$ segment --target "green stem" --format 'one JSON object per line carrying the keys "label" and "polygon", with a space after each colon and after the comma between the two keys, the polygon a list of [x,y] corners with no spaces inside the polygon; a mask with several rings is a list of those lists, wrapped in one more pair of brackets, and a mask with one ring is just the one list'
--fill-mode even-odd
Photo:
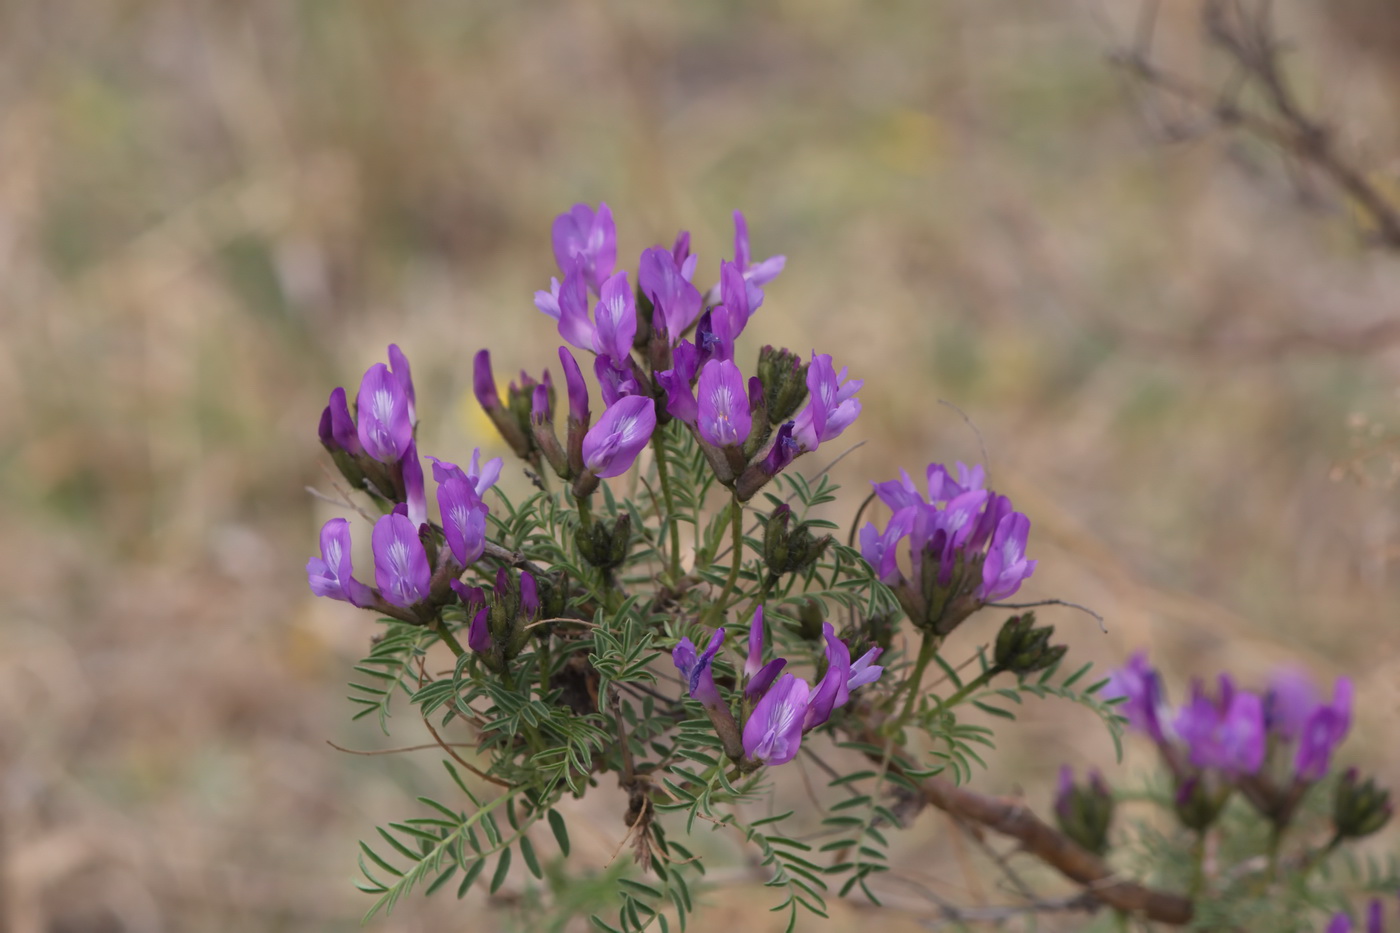
{"label": "green stem", "polygon": [[1195,842],[1192,848],[1192,872],[1189,890],[1189,896],[1192,901],[1198,899],[1204,887],[1205,878],[1204,867],[1206,830],[1199,830]]}
{"label": "green stem", "polygon": [[591,508],[588,497],[577,497],[575,501],[579,513],[582,526],[585,530],[591,528],[593,520],[591,512]]}
{"label": "green stem", "polygon": [[903,710],[893,722],[895,728],[901,728],[911,716],[926,668],[936,653],[940,642],[938,637],[930,633],[924,633],[920,648],[913,672],[905,684],[908,694]]}
{"label": "green stem", "polygon": [[652,443],[654,449],[659,481],[666,513],[663,519],[669,525],[670,537],[670,552],[669,556],[670,572],[670,583],[674,583],[680,579],[680,546],[679,525],[675,518],[667,464],[663,449],[660,432],[653,432]]}
{"label": "green stem", "polygon": [[435,619],[433,626],[441,641],[448,646],[456,658],[462,658],[465,652],[461,645],[440,617]]}
{"label": "green stem", "polygon": [[984,671],[974,679],[960,688],[951,696],[943,702],[943,707],[952,707],[963,701],[968,695],[986,685],[995,676],[1001,672],[1000,668],[994,666]]}
{"label": "green stem", "polygon": [[1284,828],[1276,823],[1271,828],[1268,846],[1268,857],[1267,880],[1271,885],[1277,878],[1277,870]]}
{"label": "green stem", "polygon": [[711,606],[711,625],[717,625],[723,621],[728,599],[736,586],[742,563],[743,553],[742,528],[742,505],[736,496],[730,502],[731,520],[731,542],[732,560],[729,573],[723,588],[715,602]]}

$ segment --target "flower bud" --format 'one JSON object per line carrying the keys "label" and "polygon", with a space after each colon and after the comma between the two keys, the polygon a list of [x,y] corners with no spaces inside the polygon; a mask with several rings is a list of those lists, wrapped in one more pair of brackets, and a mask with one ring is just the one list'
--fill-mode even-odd
{"label": "flower bud", "polygon": [[807,397],[808,389],[806,382],[807,368],[801,357],[785,349],[775,349],[771,346],[765,346],[759,351],[758,376],[764,388],[764,396],[769,424],[776,426],[792,418]]}
{"label": "flower bud", "polygon": [[1067,646],[1049,646],[1049,640],[1053,633],[1053,626],[1034,628],[1035,617],[1033,611],[1008,618],[998,634],[995,647],[995,664],[998,669],[1021,676],[1043,670],[1058,662],[1067,652]]}
{"label": "flower bud", "polygon": [[1231,790],[1228,784],[1212,787],[1204,777],[1198,775],[1188,778],[1179,785],[1174,797],[1174,810],[1179,820],[1186,828],[1201,832],[1208,828],[1215,822],[1228,798]]}
{"label": "flower bud", "polygon": [[1373,778],[1367,778],[1364,784],[1360,782],[1357,770],[1353,768],[1348,770],[1338,782],[1335,793],[1333,817],[1338,838],[1360,838],[1376,832],[1386,825],[1392,814],[1389,791],[1376,786]]}
{"label": "flower bud", "polygon": [[1101,856],[1106,852],[1114,808],[1114,797],[1097,770],[1089,770],[1087,785],[1074,784],[1071,768],[1067,765],[1061,767],[1054,807],[1057,822],[1062,832],[1088,851]]}
{"label": "flower bud", "polygon": [[588,526],[580,526],[576,529],[575,542],[580,553],[587,562],[601,570],[610,571],[625,562],[630,544],[631,522],[630,512],[622,512],[610,526],[602,521],[596,521]]}
{"label": "flower bud", "polygon": [[819,559],[832,540],[830,534],[817,538],[813,536],[807,523],[801,522],[792,527],[792,510],[787,504],[781,504],[771,514],[765,526],[764,543],[764,558],[770,572],[776,576],[789,572],[802,573]]}
{"label": "flower bud", "polygon": [[493,374],[489,350],[483,349],[476,354],[473,365],[473,389],[477,400],[511,450],[522,459],[530,459],[533,447],[529,429],[528,410],[523,424],[501,402]]}
{"label": "flower bud", "polygon": [[815,642],[821,640],[823,636],[823,625],[825,621],[824,604],[816,598],[809,597],[804,599],[798,604],[796,633],[805,640]]}

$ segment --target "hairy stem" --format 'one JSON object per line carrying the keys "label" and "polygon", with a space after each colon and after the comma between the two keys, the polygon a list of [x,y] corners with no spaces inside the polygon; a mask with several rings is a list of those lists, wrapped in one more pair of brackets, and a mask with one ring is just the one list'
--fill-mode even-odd
{"label": "hairy stem", "polygon": [[723,620],[729,598],[736,586],[743,558],[742,517],[743,506],[736,496],[730,502],[731,528],[731,550],[732,554],[730,570],[723,587],[717,598],[711,605],[710,621],[712,625],[719,625]]}
{"label": "hairy stem", "polygon": [[994,676],[1002,672],[1000,668],[994,666],[984,671],[971,681],[962,686],[951,696],[942,702],[944,707],[952,707],[958,705],[972,693],[988,684]]}
{"label": "hairy stem", "polygon": [[653,433],[652,442],[665,511],[663,519],[669,526],[670,538],[669,567],[670,576],[668,581],[673,584],[680,579],[680,546],[679,525],[674,519],[674,507],[667,465],[660,431]]}

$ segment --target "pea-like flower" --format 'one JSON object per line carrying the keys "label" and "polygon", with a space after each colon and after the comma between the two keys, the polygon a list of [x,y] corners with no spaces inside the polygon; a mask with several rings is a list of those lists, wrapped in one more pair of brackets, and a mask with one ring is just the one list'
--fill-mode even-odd
{"label": "pea-like flower", "polygon": [[560,270],[566,272],[575,265],[581,269],[590,288],[596,293],[612,273],[616,262],[617,233],[613,217],[608,204],[600,202],[596,211],[586,204],[576,204],[555,218],[550,231],[554,254]]}
{"label": "pea-like flower", "polygon": [[426,598],[429,591],[431,573],[425,549],[418,535],[417,527],[398,509],[378,519],[372,534],[372,547],[374,555],[376,583],[385,600],[395,606],[407,608]]}
{"label": "pea-like flower", "polygon": [[341,518],[335,518],[326,522],[320,533],[321,558],[310,558],[307,564],[308,584],[315,595],[346,601],[359,608],[372,605],[375,595],[370,587],[356,579],[353,574],[351,551],[351,537],[348,520]]}
{"label": "pea-like flower", "polygon": [[768,691],[753,710],[743,729],[743,751],[749,759],[770,765],[780,765],[792,760],[798,753],[808,711],[811,691],[806,681],[791,674],[784,674]]}
{"label": "pea-like flower", "polygon": [[656,426],[655,402],[649,397],[633,395],[621,398],[607,409],[596,424],[585,435],[582,447],[584,465],[597,477],[605,478],[617,476],[627,471],[648,442]]}
{"label": "pea-like flower", "polygon": [[682,638],[673,650],[673,661],[687,683],[689,695],[707,707],[718,707],[723,703],[713,678],[713,661],[725,637],[725,628],[719,628],[715,632],[705,650],[697,653],[695,646],[688,638]]}

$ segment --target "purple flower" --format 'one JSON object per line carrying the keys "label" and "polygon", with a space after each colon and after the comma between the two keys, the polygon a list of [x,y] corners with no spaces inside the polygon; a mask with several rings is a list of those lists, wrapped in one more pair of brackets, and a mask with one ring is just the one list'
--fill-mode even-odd
{"label": "purple flower", "polygon": [[492,646],[488,625],[489,609],[483,606],[475,615],[468,629],[468,647],[476,653],[485,653],[490,651]]}
{"label": "purple flower", "polygon": [[733,215],[735,227],[734,254],[734,261],[743,272],[746,279],[757,286],[762,286],[777,277],[785,267],[785,257],[780,255],[767,258],[757,263],[751,261],[750,241],[747,223],[742,212],[735,210]]}
{"label": "purple flower", "polygon": [[747,440],[752,424],[749,402],[745,392],[745,380],[737,366],[730,360],[711,360],[701,369],[698,386],[697,430],[703,440],[717,447],[737,447]]}
{"label": "purple flower", "polygon": [[411,424],[417,424],[415,403],[416,395],[409,365],[407,358],[396,344],[389,344],[388,349],[388,355],[390,362],[390,371],[399,381],[404,390],[407,400],[408,416]]}
{"label": "purple flower", "polygon": [[416,529],[427,521],[427,509],[424,476],[415,441],[411,441],[401,460],[401,466],[407,516]]}
{"label": "purple flower", "polygon": [[698,407],[692,387],[699,367],[699,353],[697,348],[688,341],[681,341],[672,351],[672,369],[661,371],[656,374],[656,381],[666,393],[667,410],[672,417],[687,424],[695,425],[698,415]]}
{"label": "purple flower", "polygon": [[794,460],[800,451],[796,442],[793,438],[794,422],[788,421],[781,426],[776,434],[772,445],[761,465],[762,472],[769,477],[776,475]]}
{"label": "purple flower", "polygon": [[1282,742],[1292,742],[1301,735],[1309,717],[1318,706],[1318,698],[1316,689],[1306,674],[1296,668],[1284,668],[1274,672],[1270,678],[1269,687],[1264,697],[1264,704],[1266,724],[1271,735]]}
{"label": "purple flower", "polygon": [[458,466],[440,461],[433,461],[433,472],[437,487],[437,499],[446,541],[455,559],[464,567],[474,563],[484,552],[486,533],[486,521],[489,508],[481,499],[474,482]]}
{"label": "purple flower", "polygon": [[425,550],[413,524],[402,512],[396,511],[381,517],[375,525],[372,535],[372,548],[374,553],[376,582],[381,593],[388,602],[399,607],[409,607],[428,596],[431,574]]}
{"label": "purple flower", "polygon": [[1367,913],[1367,933],[1383,933],[1383,910],[1382,905],[1379,899],[1372,899],[1369,903]]}
{"label": "purple flower", "polygon": [[1127,719],[1130,727],[1143,732],[1160,744],[1165,740],[1165,716],[1167,708],[1159,672],[1149,664],[1145,653],[1139,652],[1131,657],[1127,666],[1112,672],[1101,694],[1102,699],[1127,698],[1116,710]]}
{"label": "purple flower", "polygon": [[473,363],[473,389],[476,399],[483,409],[489,412],[494,409],[500,407],[500,397],[494,378],[491,365],[490,350],[482,349],[475,355]]}
{"label": "purple flower", "polygon": [[1178,734],[1187,746],[1192,765],[1203,768],[1217,768],[1230,775],[1253,774],[1262,766],[1265,752],[1265,737],[1262,699],[1258,695],[1236,689],[1228,676],[1222,675],[1219,682],[1220,692],[1218,699],[1212,700],[1206,696],[1199,682],[1193,687],[1193,698],[1178,714],[1175,726]]}
{"label": "purple flower", "polygon": [[875,682],[883,674],[884,668],[874,663],[883,654],[883,649],[877,646],[871,648],[851,665],[848,679],[846,685],[848,692],[853,691],[859,687]]}
{"label": "purple flower", "polygon": [[762,666],[751,678],[745,688],[745,699],[751,702],[761,699],[765,694],[787,662],[785,658],[777,658]]}
{"label": "purple flower", "polygon": [[725,637],[725,628],[718,628],[703,653],[697,653],[694,644],[687,638],[683,638],[673,650],[673,661],[687,683],[690,696],[708,707],[717,707],[723,703],[713,679],[713,660]]}
{"label": "purple flower", "polygon": [[621,398],[607,409],[596,424],[585,435],[583,443],[584,463],[594,475],[604,478],[620,475],[628,470],[642,449],[648,442],[656,426],[654,402],[650,397],[633,395]]}
{"label": "purple flower", "polygon": [[849,698],[848,682],[851,674],[850,654],[846,645],[835,636],[835,630],[831,623],[823,623],[823,635],[827,646],[826,651],[827,669],[823,677],[811,694],[805,717],[804,728],[815,728],[828,720],[833,709],[844,704]]}
{"label": "purple flower", "polygon": [[640,386],[633,371],[630,356],[617,360],[605,353],[594,358],[594,369],[605,407],[610,407],[622,398],[642,394]]}
{"label": "purple flower", "polygon": [[1326,929],[1325,933],[1352,933],[1352,926],[1349,916],[1344,912],[1340,912],[1335,914]]}
{"label": "purple flower", "polygon": [[715,359],[734,359],[735,343],[743,327],[743,319],[722,305],[718,305],[702,315],[696,329],[696,341],[702,363]]}
{"label": "purple flower", "polygon": [[569,402],[569,419],[578,424],[587,424],[590,419],[588,387],[576,360],[566,347],[559,347],[559,356],[564,375]]}
{"label": "purple flower", "polygon": [[595,352],[607,355],[618,361],[626,360],[630,355],[637,328],[634,296],[625,271],[611,276],[603,283],[598,304],[595,311],[596,327]]}
{"label": "purple flower", "polygon": [[748,282],[737,264],[729,262],[721,262],[720,294],[722,306],[726,308],[733,319],[734,335],[737,336],[747,324],[753,313],[762,303],[764,295],[761,288],[752,282]]}
{"label": "purple flower", "polygon": [[748,654],[744,669],[744,675],[749,678],[753,677],[763,665],[762,661],[764,638],[764,618],[763,605],[755,607],[748,636]]}
{"label": "purple flower", "polygon": [[321,558],[310,558],[307,564],[308,584],[315,595],[346,601],[357,607],[367,607],[374,602],[374,594],[371,588],[355,579],[353,575],[351,552],[351,538],[348,520],[341,518],[334,518],[325,523],[320,533]]}
{"label": "purple flower", "polygon": [[376,460],[388,464],[398,463],[412,440],[413,428],[409,413],[408,396],[400,379],[393,374],[385,364],[379,363],[369,369],[362,380],[357,399],[359,440],[365,451]]}
{"label": "purple flower", "polygon": [[991,539],[991,545],[983,566],[983,583],[977,597],[984,602],[994,602],[1006,599],[1015,594],[1025,580],[1031,576],[1037,564],[1035,560],[1026,560],[1025,551],[1029,529],[1029,519],[1023,514],[1014,512],[1003,516]]}
{"label": "purple flower", "polygon": [[1315,781],[1321,779],[1329,768],[1332,753],[1349,732],[1353,695],[1353,685],[1347,677],[1337,679],[1332,704],[1319,706],[1310,713],[1301,730],[1295,761],[1295,771],[1299,779],[1306,781]]}
{"label": "purple flower", "polygon": [[791,674],[784,674],[768,691],[754,709],[744,727],[742,741],[745,756],[772,766],[792,761],[799,749],[811,690],[805,681]]}
{"label": "purple flower", "polygon": [[559,268],[566,272],[576,264],[582,269],[590,287],[597,292],[612,273],[616,260],[616,230],[612,214],[606,203],[600,203],[596,212],[586,204],[576,204],[568,211],[555,218],[551,230],[553,249]]}
{"label": "purple flower", "polygon": [[327,422],[330,437],[337,447],[353,455],[363,454],[363,448],[360,443],[355,422],[349,412],[346,391],[341,387],[337,387],[330,395],[328,406],[323,414],[323,422]]}
{"label": "purple flower", "polygon": [[[695,320],[702,308],[702,295],[691,282],[698,257],[685,258],[658,246],[644,251],[639,263],[639,282],[642,293],[654,304],[653,325],[657,330],[664,330],[670,343],[675,344]],[[688,237],[683,245],[688,249]],[[683,246],[678,240],[677,247]]]}
{"label": "purple flower", "polygon": [[830,355],[813,352],[806,379],[810,395],[808,403],[796,417],[793,436],[803,452],[815,450],[819,444],[839,436],[855,419],[861,411],[860,401],[853,396],[864,385],[862,380],[847,380],[847,371],[844,367],[839,374],[835,372]]}

